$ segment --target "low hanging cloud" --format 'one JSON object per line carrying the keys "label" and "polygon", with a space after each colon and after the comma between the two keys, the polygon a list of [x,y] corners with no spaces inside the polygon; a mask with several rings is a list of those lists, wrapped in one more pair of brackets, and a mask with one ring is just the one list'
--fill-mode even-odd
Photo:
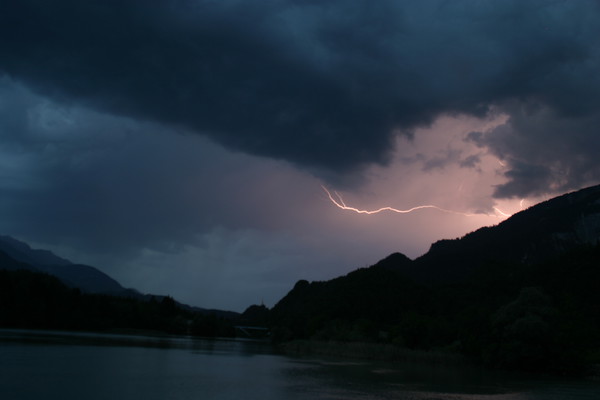
{"label": "low hanging cloud", "polygon": [[305,168],[344,175],[370,164],[387,164],[398,134],[408,135],[442,115],[459,114],[482,116],[494,110],[509,114],[509,123],[477,137],[478,143],[507,161],[506,183],[497,188],[497,197],[510,197],[562,190],[597,179],[600,162],[590,149],[596,148],[600,115],[600,7],[597,2],[549,1],[438,1],[412,2],[353,0],[319,2],[306,0],[251,1],[167,0],[149,2],[137,0],[61,0],[51,1],[24,0],[0,3],[0,73],[64,104],[74,103],[113,114],[175,126],[198,132],[232,149],[291,162]]}
{"label": "low hanging cloud", "polygon": [[558,112],[546,106],[519,104],[514,104],[504,107],[510,116],[506,123],[486,132],[473,132],[467,135],[467,140],[487,149],[506,163],[507,170],[504,172],[507,182],[496,186],[494,195],[499,198],[535,196],[551,193],[559,193],[599,182],[600,173],[600,161],[597,156],[600,145],[600,113],[583,113],[582,115]]}

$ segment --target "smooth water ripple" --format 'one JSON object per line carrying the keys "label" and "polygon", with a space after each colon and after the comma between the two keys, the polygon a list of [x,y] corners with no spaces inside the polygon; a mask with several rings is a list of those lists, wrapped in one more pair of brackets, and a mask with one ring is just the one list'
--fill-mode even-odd
{"label": "smooth water ripple", "polygon": [[251,399],[396,400],[535,400],[600,399],[600,382],[581,380],[543,380],[502,375],[476,369],[435,367],[423,365],[397,365],[333,360],[292,358],[275,354],[267,343],[246,341],[206,340],[176,337],[162,337],[0,330],[0,400],[79,399],[93,400],[108,399],[180,400],[199,399]]}

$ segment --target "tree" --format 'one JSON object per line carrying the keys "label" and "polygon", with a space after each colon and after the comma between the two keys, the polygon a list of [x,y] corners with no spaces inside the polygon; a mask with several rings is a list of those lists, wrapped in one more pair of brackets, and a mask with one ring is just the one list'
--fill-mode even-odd
{"label": "tree", "polygon": [[555,362],[557,353],[555,331],[552,327],[556,311],[551,305],[551,301],[539,288],[533,287],[522,288],[516,299],[501,307],[492,317],[492,343],[489,350],[487,360],[496,366],[532,370],[548,369]]}

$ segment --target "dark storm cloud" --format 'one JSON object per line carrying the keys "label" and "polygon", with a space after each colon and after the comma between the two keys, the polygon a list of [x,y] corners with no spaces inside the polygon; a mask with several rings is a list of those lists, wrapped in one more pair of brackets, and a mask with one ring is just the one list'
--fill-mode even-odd
{"label": "dark storm cloud", "polygon": [[[554,141],[570,141],[573,133],[584,142],[595,139],[598,129],[585,122],[594,120],[600,103],[599,51],[600,43],[600,9],[596,1],[432,1],[422,2],[372,1],[210,1],[68,0],[44,1],[22,0],[0,4],[0,70],[44,94],[67,103],[75,102],[113,113],[191,128],[220,143],[250,153],[285,159],[303,166],[344,173],[369,163],[386,163],[396,134],[407,133],[444,113],[486,114],[492,106],[511,114],[511,134],[488,135],[483,143],[509,161],[508,184],[497,189],[499,197],[541,191],[550,184],[566,187],[555,171],[581,158],[579,163],[564,174],[568,178],[584,167],[588,172],[597,170],[588,148],[575,145],[562,152],[534,152],[535,147]],[[540,105],[548,118],[540,123],[549,128],[522,141],[527,148],[514,146],[515,136],[530,136],[528,117],[507,103]],[[530,171],[548,171],[534,189],[522,184],[536,175]],[[563,120],[566,130],[557,131],[546,121]],[[559,159],[543,159],[543,153]]]}
{"label": "dark storm cloud", "polygon": [[[315,195],[306,186],[319,188],[317,183],[284,163],[230,152],[200,136],[183,133],[177,135],[160,125],[102,113],[79,107],[67,107],[35,94],[26,88],[7,79],[0,79],[0,231],[43,243],[69,243],[77,249],[90,253],[109,253],[129,256],[145,248],[166,252],[177,251],[217,228],[232,231],[247,229],[272,231],[292,223],[285,219],[286,209],[296,202],[304,204]],[[303,208],[293,213],[295,223],[306,219],[308,211]]]}
{"label": "dark storm cloud", "polygon": [[467,140],[487,148],[505,162],[507,169],[504,173],[508,181],[496,187],[495,196],[503,198],[546,194],[562,192],[588,185],[598,183],[600,175],[600,160],[597,153],[600,148],[600,113],[584,113],[580,115],[560,113],[546,106],[517,103],[504,106],[510,117],[507,123],[485,133],[473,132],[467,136]]}
{"label": "dark storm cloud", "polygon": [[478,168],[479,165],[481,161],[480,155],[476,154],[473,154],[466,157],[459,162],[459,166],[463,168]]}

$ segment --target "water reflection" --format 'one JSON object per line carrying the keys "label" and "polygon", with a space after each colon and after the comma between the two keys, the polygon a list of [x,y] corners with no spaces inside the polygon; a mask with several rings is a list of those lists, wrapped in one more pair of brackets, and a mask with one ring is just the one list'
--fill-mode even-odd
{"label": "water reflection", "polygon": [[244,353],[251,355],[263,353],[272,354],[272,347],[265,341],[242,339],[208,339],[188,336],[154,335],[119,334],[80,332],[9,329],[0,329],[0,342],[9,342],[53,345],[76,346],[107,346],[140,347],[171,349],[190,349],[196,352],[205,354]]}
{"label": "water reflection", "polygon": [[445,368],[414,364],[405,365],[287,357],[275,354],[267,343],[223,340],[205,340],[189,338],[83,334],[60,332],[0,331],[0,399],[22,400],[57,399],[192,399],[323,399],[376,400],[381,399],[534,400],[599,399],[600,383],[582,380],[570,381],[543,380],[492,373],[474,368]]}

